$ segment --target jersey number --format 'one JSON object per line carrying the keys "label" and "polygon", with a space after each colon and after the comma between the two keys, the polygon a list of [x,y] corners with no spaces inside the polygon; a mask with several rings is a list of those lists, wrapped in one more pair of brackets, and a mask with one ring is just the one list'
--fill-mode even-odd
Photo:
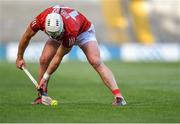
{"label": "jersey number", "polygon": [[[69,17],[66,11],[64,11],[62,12],[63,16],[67,19],[70,17],[76,21],[76,17],[80,14],[75,10],[69,13]],[[70,7],[66,7],[57,5],[53,7],[53,12],[58,13],[60,8],[68,8]]]}
{"label": "jersey number", "polygon": [[74,12],[73,10],[70,14],[69,12],[70,17],[74,19],[75,20],[77,19],[75,18],[79,15],[77,11],[74,10]]}

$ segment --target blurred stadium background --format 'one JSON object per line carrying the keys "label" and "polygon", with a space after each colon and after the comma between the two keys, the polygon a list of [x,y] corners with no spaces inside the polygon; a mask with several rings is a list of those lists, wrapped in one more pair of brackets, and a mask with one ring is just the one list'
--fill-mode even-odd
{"label": "blurred stadium background", "polygon": [[[18,43],[25,29],[31,20],[42,11],[48,7],[58,4],[63,4],[75,8],[86,15],[94,24],[96,28],[97,39],[100,44],[102,58],[105,60],[137,61],[180,61],[180,0],[52,0],[54,1],[46,0],[0,0],[0,60],[7,60],[11,62],[14,62],[16,58],[17,48]],[[40,54],[47,37],[43,32],[39,32],[33,39],[25,54],[26,60],[34,62],[38,61]],[[66,60],[80,60],[84,62],[85,58],[81,51],[75,47],[71,53],[66,58]]]}

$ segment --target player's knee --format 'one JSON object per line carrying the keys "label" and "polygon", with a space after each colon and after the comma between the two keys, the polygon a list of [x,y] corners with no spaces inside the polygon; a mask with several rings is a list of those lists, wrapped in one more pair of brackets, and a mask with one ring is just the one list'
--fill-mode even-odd
{"label": "player's knee", "polygon": [[49,58],[42,56],[41,56],[39,61],[41,65],[45,65],[49,63]]}
{"label": "player's knee", "polygon": [[95,68],[98,68],[102,63],[101,59],[97,57],[96,57],[89,59],[89,63]]}

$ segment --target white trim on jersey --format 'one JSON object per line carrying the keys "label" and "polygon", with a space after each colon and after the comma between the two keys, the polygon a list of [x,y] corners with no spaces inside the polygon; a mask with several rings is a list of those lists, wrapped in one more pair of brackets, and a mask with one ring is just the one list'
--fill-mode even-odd
{"label": "white trim on jersey", "polygon": [[59,8],[68,9],[72,9],[72,8],[64,6],[56,5],[52,8],[57,8],[55,9]]}

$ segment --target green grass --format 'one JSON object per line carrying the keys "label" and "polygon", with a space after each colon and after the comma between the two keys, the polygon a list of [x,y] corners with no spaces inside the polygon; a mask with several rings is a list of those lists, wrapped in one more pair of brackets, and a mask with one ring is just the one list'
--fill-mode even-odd
{"label": "green grass", "polygon": [[[111,62],[105,63],[111,68],[124,95],[129,105],[122,107],[112,107],[111,104],[113,97],[107,88],[103,84],[96,72],[86,63],[73,62],[63,63],[52,77],[49,86],[49,95],[58,100],[60,104],[55,107],[49,107],[41,105],[34,106],[29,103],[36,97],[36,92],[30,81],[22,71],[16,69],[15,65],[2,62],[0,64],[0,122],[75,122],[101,122],[105,123],[114,122],[142,122],[146,123],[151,122],[151,123],[155,122],[159,123],[162,122],[180,122],[180,63],[123,63],[115,61],[117,62]],[[37,77],[37,64],[28,64],[28,67],[35,77]]]}

